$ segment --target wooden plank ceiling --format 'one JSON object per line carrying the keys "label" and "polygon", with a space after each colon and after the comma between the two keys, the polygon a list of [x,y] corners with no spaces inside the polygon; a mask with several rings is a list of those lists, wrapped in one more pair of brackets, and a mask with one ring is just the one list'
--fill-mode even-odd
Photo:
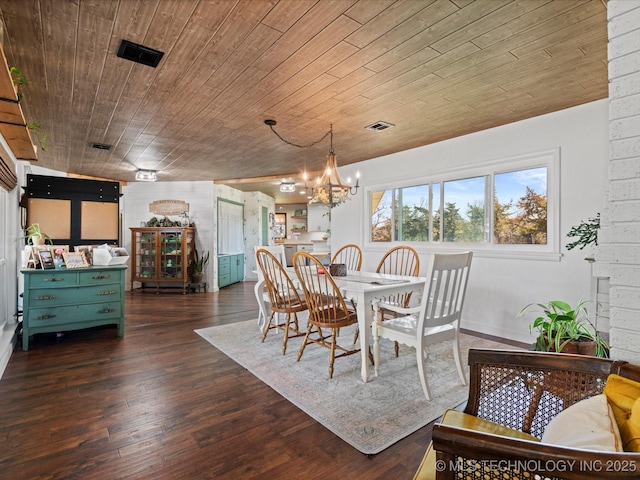
{"label": "wooden plank ceiling", "polygon": [[[21,90],[26,121],[40,124],[47,137],[47,151],[38,150],[38,165],[62,171],[131,182],[138,168],[158,170],[159,181],[212,180],[217,182],[262,177],[277,190],[278,178],[323,169],[330,140],[301,149],[279,140],[263,122],[268,118],[277,120],[276,130],[289,142],[305,145],[319,140],[333,123],[335,151],[342,166],[608,97],[606,4],[601,0],[49,0],[0,0],[4,50],[10,65],[19,67],[30,83]],[[122,38],[164,52],[157,69],[116,57]],[[377,133],[364,128],[380,120],[396,126]],[[266,190],[254,182],[232,183],[241,190]],[[90,142],[114,145],[111,151],[90,148]],[[289,193],[281,202],[301,201],[299,196]]]}

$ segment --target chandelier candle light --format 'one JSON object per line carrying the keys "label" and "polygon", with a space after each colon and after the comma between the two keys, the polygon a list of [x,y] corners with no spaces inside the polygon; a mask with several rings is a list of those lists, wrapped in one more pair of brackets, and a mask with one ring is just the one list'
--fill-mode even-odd
{"label": "chandelier candle light", "polygon": [[[322,203],[326,205],[330,208],[337,206],[346,201],[350,195],[356,195],[359,185],[359,172],[356,176],[356,185],[350,185],[350,179],[345,183],[341,178],[338,171],[337,158],[333,148],[333,125],[331,124],[330,129],[320,140],[308,145],[298,145],[288,141],[281,137],[273,128],[276,124],[276,120],[265,120],[264,123],[269,126],[276,136],[287,144],[301,148],[306,148],[314,145],[320,142],[330,135],[330,148],[325,169],[322,176],[318,178],[315,184],[312,188],[312,194],[309,203]],[[306,183],[306,173],[305,172],[304,179]]]}

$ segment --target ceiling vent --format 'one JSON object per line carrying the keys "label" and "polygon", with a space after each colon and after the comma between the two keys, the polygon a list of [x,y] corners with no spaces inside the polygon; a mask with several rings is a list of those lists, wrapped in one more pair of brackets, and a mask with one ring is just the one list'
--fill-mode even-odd
{"label": "ceiling vent", "polygon": [[365,127],[365,129],[371,130],[374,131],[381,131],[395,126],[395,125],[388,122],[380,121],[377,122],[371,125]]}
{"label": "ceiling vent", "polygon": [[156,68],[164,54],[163,52],[122,39],[118,52],[116,56],[149,66]]}
{"label": "ceiling vent", "polygon": [[100,143],[91,142],[90,145],[91,149],[92,148],[109,151],[114,147],[111,145]]}

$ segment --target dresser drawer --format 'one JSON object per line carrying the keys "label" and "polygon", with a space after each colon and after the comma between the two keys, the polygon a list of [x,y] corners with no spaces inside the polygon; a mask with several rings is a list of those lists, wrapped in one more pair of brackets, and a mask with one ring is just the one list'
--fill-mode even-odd
{"label": "dresser drawer", "polygon": [[120,283],[122,278],[122,270],[92,270],[90,271],[83,271],[79,272],[79,283],[83,285],[93,285],[113,283]]}
{"label": "dresser drawer", "polygon": [[93,285],[86,287],[52,288],[30,289],[27,295],[29,305],[32,309],[47,305],[53,306],[73,304],[92,303],[104,301],[108,301],[111,299],[120,299],[122,291],[121,284],[113,284],[109,285]]}
{"label": "dresser drawer", "polygon": [[231,276],[230,274],[226,274],[224,275],[220,275],[218,276],[218,280],[219,286],[225,286],[231,283]]}
{"label": "dresser drawer", "polygon": [[230,264],[228,261],[223,264],[219,262],[218,275],[221,276],[230,274]]}
{"label": "dresser drawer", "polygon": [[[122,305],[120,301],[116,301],[87,305],[70,305],[61,307],[35,308],[30,310],[28,319],[30,327],[35,329],[39,327],[48,326],[62,326],[70,324],[80,324],[94,320],[107,320],[113,318],[115,324],[120,320],[122,311]],[[75,328],[83,328],[79,326]]]}
{"label": "dresser drawer", "polygon": [[78,276],[76,272],[55,270],[42,274],[35,274],[30,276],[30,288],[51,287],[63,287],[74,286],[78,284]]}

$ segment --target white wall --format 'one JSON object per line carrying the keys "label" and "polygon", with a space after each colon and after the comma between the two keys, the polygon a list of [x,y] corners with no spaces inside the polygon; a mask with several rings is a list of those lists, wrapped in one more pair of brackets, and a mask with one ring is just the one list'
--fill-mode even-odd
{"label": "white wall", "polygon": [[244,211],[245,219],[245,243],[244,247],[245,251],[245,278],[258,280],[255,272],[258,268],[255,258],[255,246],[264,244],[269,245],[273,245],[273,231],[269,225],[268,238],[262,239],[262,208],[267,207],[267,222],[269,213],[275,213],[275,199],[260,192],[248,192],[243,194],[245,205]]}
{"label": "white wall", "polygon": [[639,364],[640,360],[640,249],[640,42],[640,0],[610,0],[608,4],[609,58],[609,126],[610,146],[608,196],[608,205],[602,216],[602,225],[599,237],[599,246],[596,256],[597,264],[606,264],[601,270],[610,276],[610,327],[611,357]]}
{"label": "white wall", "polygon": [[[205,270],[205,277],[211,286],[212,291],[217,285],[217,276],[214,271],[216,250],[215,233],[216,212],[214,198],[215,191],[213,182],[207,181],[196,181],[192,182],[132,182],[123,188],[123,195],[120,201],[123,214],[123,246],[131,253],[131,227],[139,227],[142,221],[147,221],[153,217],[162,217],[150,212],[149,204],[158,200],[180,200],[188,203],[190,219],[195,224],[196,232],[196,246],[200,254],[206,251],[210,252],[211,258]],[[131,267],[127,271],[127,289],[130,288]],[[170,217],[175,221],[180,217]]]}
{"label": "white wall", "polygon": [[[357,167],[361,174],[360,181],[361,186],[387,185],[427,176],[433,171],[442,172],[462,166],[470,167],[511,157],[560,148],[560,242],[563,256],[559,261],[490,257],[479,253],[474,257],[462,326],[471,330],[527,342],[533,341],[528,328],[530,319],[516,316],[521,308],[530,303],[557,299],[573,302],[590,297],[591,266],[583,259],[585,251],[566,249],[566,234],[573,225],[603,210],[606,185],[608,149],[608,124],[607,99],[419,148],[340,168],[342,177],[354,176]],[[355,198],[332,210],[332,245],[334,249],[346,243],[365,245],[367,202],[362,187]],[[374,269],[381,256],[391,245],[364,247],[362,269]],[[422,273],[426,267],[428,253],[436,250],[428,247],[420,249]]]}

